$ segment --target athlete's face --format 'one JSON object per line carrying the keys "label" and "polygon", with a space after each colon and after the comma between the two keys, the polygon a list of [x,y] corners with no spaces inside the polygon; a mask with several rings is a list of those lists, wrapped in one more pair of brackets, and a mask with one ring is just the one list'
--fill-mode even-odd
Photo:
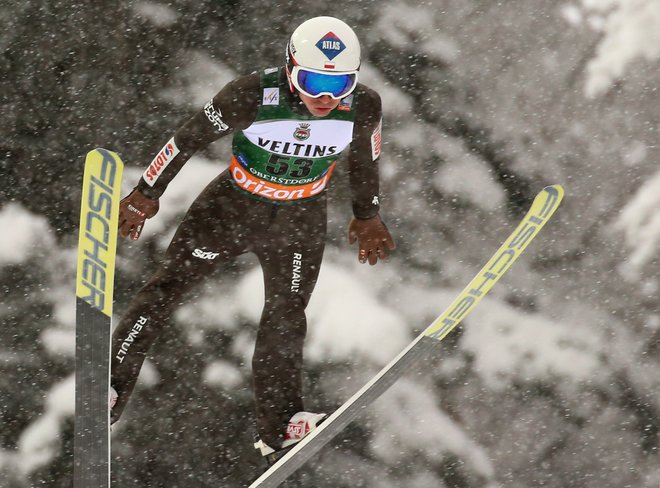
{"label": "athlete's face", "polygon": [[320,117],[326,116],[340,104],[340,100],[336,100],[328,95],[322,95],[316,98],[311,97],[299,92],[300,99],[301,99],[306,107],[313,116]]}

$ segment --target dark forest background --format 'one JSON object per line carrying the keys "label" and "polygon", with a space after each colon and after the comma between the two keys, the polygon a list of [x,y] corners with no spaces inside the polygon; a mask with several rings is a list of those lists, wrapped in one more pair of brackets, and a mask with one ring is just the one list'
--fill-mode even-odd
{"label": "dark forest background", "polygon": [[[434,394],[432,414],[463,430],[461,441],[443,438],[412,448],[398,435],[416,422],[409,415],[426,397],[420,392],[397,404],[408,426],[396,426],[379,408],[346,430],[303,474],[304,486],[435,487],[657,487],[660,477],[658,458],[659,362],[658,252],[626,274],[636,239],[627,240],[618,217],[640,188],[657,173],[659,156],[658,60],[635,60],[609,88],[591,97],[584,93],[590,64],[604,35],[590,28],[568,25],[555,1],[543,0],[495,2],[399,1],[274,2],[226,0],[171,0],[163,2],[30,1],[0,3],[0,211],[21,207],[43,220],[45,231],[26,261],[1,260],[0,357],[0,487],[71,486],[73,415],[60,414],[54,434],[38,421],[54,409],[53,388],[71,376],[74,356],[45,346],[45,334],[56,329],[71,337],[73,325],[54,312],[74,294],[72,259],[77,240],[80,187],[85,153],[99,145],[119,152],[134,178],[181,123],[200,108],[190,92],[194,56],[238,75],[281,63],[287,36],[296,25],[314,15],[336,15],[355,27],[364,47],[364,82],[378,89],[384,100],[383,213],[400,246],[389,267],[369,275],[355,265],[353,251],[344,242],[350,207],[344,174],[339,170],[332,188],[328,262],[373,288],[378,302],[398,309],[412,335],[442,310],[432,291],[461,288],[545,184],[562,183],[567,189],[566,201],[551,226],[485,308],[484,321],[503,303],[520,314],[576,327],[561,339],[572,347],[586,337],[586,357],[599,365],[592,377],[550,370],[531,379],[521,373],[499,390],[483,378],[461,329],[444,342],[423,373],[413,371],[411,381]],[[252,446],[252,399],[245,357],[236,352],[236,329],[206,328],[203,341],[192,340],[199,316],[176,318],[149,355],[155,369],[112,437],[115,486],[244,486],[263,466]],[[156,263],[169,233],[184,210],[183,206],[169,214],[161,232],[134,243],[120,242],[115,307],[119,314]],[[358,355],[350,360],[311,362],[307,372],[308,393],[318,405],[339,404],[379,367]],[[241,374],[232,389],[210,386],[201,379],[205,367],[221,356]],[[228,290],[255,265],[248,258],[221,270],[219,290]],[[226,163],[226,146],[220,143],[199,154],[207,160]],[[402,442],[386,454],[370,446],[379,445],[378,431]],[[460,178],[454,192],[449,184],[452,168],[481,168]],[[238,326],[252,338],[257,323],[241,315]],[[483,188],[494,203],[492,209],[474,194]],[[2,241],[11,242],[14,229],[4,227]],[[40,428],[48,442],[34,447]]]}

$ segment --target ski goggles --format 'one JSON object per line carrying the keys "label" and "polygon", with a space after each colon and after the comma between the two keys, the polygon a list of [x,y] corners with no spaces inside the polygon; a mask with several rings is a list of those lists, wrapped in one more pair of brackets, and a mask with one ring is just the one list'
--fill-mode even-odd
{"label": "ski goggles", "polygon": [[333,74],[316,71],[298,66],[294,66],[291,72],[291,79],[294,86],[298,91],[313,98],[317,98],[323,95],[328,95],[335,99],[340,99],[345,97],[351,93],[355,88],[357,84],[358,71],[345,73]]}

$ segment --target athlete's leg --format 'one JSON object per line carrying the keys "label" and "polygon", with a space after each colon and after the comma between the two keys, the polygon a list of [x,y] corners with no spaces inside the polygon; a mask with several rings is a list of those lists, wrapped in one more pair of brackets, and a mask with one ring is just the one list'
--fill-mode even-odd
{"label": "athlete's leg", "polygon": [[184,260],[178,261],[168,259],[133,298],[122,318],[113,333],[111,367],[111,384],[118,394],[118,400],[112,411],[112,422],[118,420],[133,390],[146,355],[152,345],[171,316],[176,305],[180,302],[182,295],[191,289],[204,275],[198,270],[189,269]]}
{"label": "athlete's leg", "polygon": [[265,229],[262,241],[253,249],[258,256],[263,269],[265,286],[265,304],[259,327],[252,364],[256,406],[257,428],[260,439],[274,449],[280,448],[288,421],[296,412],[304,410],[302,384],[303,346],[307,326],[305,310],[318,277],[325,243],[326,227],[326,215],[325,198],[316,201],[294,206],[282,206],[277,208],[276,215],[269,228]]}
{"label": "athlete's leg", "polygon": [[118,400],[112,411],[113,422],[117,420],[123,411],[135,385],[146,354],[186,294],[205,277],[211,273],[215,265],[245,251],[236,232],[233,213],[241,213],[230,197],[235,191],[227,192],[223,181],[218,177],[198,197],[184,218],[167,250],[162,264],[132,300],[113,333],[111,367],[111,384],[118,393]]}

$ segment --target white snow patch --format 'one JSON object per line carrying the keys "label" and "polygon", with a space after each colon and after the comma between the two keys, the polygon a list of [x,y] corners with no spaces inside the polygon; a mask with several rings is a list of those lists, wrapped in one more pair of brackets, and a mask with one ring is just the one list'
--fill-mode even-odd
{"label": "white snow patch", "polygon": [[413,109],[413,101],[410,96],[394,85],[384,77],[382,73],[371,65],[365,63],[360,67],[359,80],[378,92],[381,98],[383,111],[387,119],[396,118],[402,114],[410,113]]}
{"label": "white snow patch", "polygon": [[659,254],[660,244],[660,198],[660,171],[644,183],[622,210],[614,225],[616,230],[623,232],[626,245],[631,252],[628,261],[620,266],[619,271],[624,278],[631,281],[637,281],[642,275],[646,266]]}
{"label": "white snow patch", "polygon": [[631,167],[636,166],[640,164],[645,160],[648,155],[648,148],[646,144],[642,141],[636,140],[637,141],[632,141],[630,145],[624,149],[623,161],[626,166]]}
{"label": "white snow patch", "polygon": [[192,50],[187,53],[187,66],[177,72],[172,86],[160,91],[159,95],[165,99],[180,106],[194,107],[200,109],[217,94],[222,87],[237,76],[233,70],[219,61],[213,58],[203,51]]}
{"label": "white snow patch", "polygon": [[45,408],[44,414],[31,424],[22,432],[18,442],[18,465],[21,472],[26,475],[50,463],[60,453],[61,445],[61,429],[63,420],[67,417],[73,416],[75,411],[75,376],[71,375],[53,386],[46,395]]}
{"label": "white snow patch", "polygon": [[482,163],[470,158],[462,161],[455,161],[450,164],[443,165],[434,177],[433,181],[435,188],[443,194],[456,197],[461,201],[470,203],[486,211],[491,211],[505,203],[505,195],[502,187],[497,184]]}
{"label": "white snow patch", "polygon": [[263,274],[259,266],[255,266],[242,277],[236,287],[236,291],[234,297],[234,313],[256,324],[259,323],[264,304],[265,289],[263,279]]}
{"label": "white snow patch", "polygon": [[[479,303],[465,320],[459,347],[474,359],[473,370],[491,390],[502,391],[515,383],[536,382],[560,384],[569,392],[574,391],[583,382],[598,382],[611,373],[605,368],[599,356],[608,347],[603,330],[595,329],[593,318],[576,324],[566,320],[554,320],[537,313],[526,313],[492,296],[487,296]],[[446,309],[460,292],[460,289],[438,288],[419,288],[409,287],[401,297],[400,310],[411,322],[423,329]],[[453,365],[445,360],[441,367],[450,370]],[[570,310],[566,315],[572,317]]]}
{"label": "white snow patch", "polygon": [[645,326],[649,328],[654,331],[656,331],[660,329],[660,315],[656,314],[652,314],[647,317],[647,318]]}
{"label": "white snow patch", "polygon": [[377,20],[376,29],[387,44],[406,51],[414,47],[415,52],[426,55],[432,61],[440,63],[452,63],[458,56],[459,48],[455,42],[447,36],[438,31],[434,19],[434,11],[419,5],[414,9],[402,2],[386,5],[382,14]]}
{"label": "white snow patch", "polygon": [[[379,303],[378,299],[354,277],[351,271],[327,261],[323,263],[316,287],[306,311],[308,322],[308,335],[306,340],[305,355],[311,361],[323,361],[327,359],[343,360],[352,358],[356,354],[382,365],[390,360],[411,340],[405,322],[397,312]],[[255,266],[244,275],[234,287],[235,293],[225,298],[213,297],[202,300],[201,316],[197,318],[204,324],[215,309],[222,309],[222,320],[205,325],[235,328],[236,316],[258,325],[264,304],[264,290],[263,275],[259,266]],[[252,340],[240,348],[243,355],[251,354]],[[182,318],[190,319],[191,309]],[[374,347],[374,337],[378,342],[378,347]]]}
{"label": "white snow patch", "polygon": [[29,258],[34,255],[40,250],[50,247],[54,241],[49,226],[45,217],[32,213],[17,203],[9,203],[0,210],[0,228],[4,230],[4,235],[0,242],[0,266],[11,264],[22,264]]}
{"label": "white snow patch", "polygon": [[558,323],[537,314],[524,313],[502,302],[485,298],[472,313],[460,341],[461,348],[473,354],[475,371],[492,390],[502,390],[517,382],[547,382],[550,377],[558,381],[569,380],[574,385],[582,381],[597,381],[604,373],[599,354],[606,347],[603,338],[586,324],[579,326],[574,324]]}
{"label": "white snow patch", "polygon": [[175,313],[176,320],[188,324],[194,324],[194,328],[213,329],[234,330],[238,327],[240,318],[239,313],[240,306],[236,301],[234,296],[229,293],[223,293],[223,289],[218,289],[217,291],[197,299],[193,303],[187,304],[179,308]]}
{"label": "white snow patch", "polygon": [[141,1],[133,5],[133,9],[137,15],[144,17],[158,27],[168,27],[174,24],[177,20],[179,16],[175,10],[165,4],[148,1]]}
{"label": "white snow patch", "polygon": [[55,286],[48,288],[48,295],[53,306],[52,316],[53,320],[62,326],[67,329],[73,329],[75,325],[76,312],[75,285],[76,276],[77,260],[77,248],[70,248],[59,251],[53,259],[49,261],[48,266],[55,281]]}
{"label": "white snow patch", "polygon": [[412,149],[424,146],[429,137],[428,136],[428,132],[424,124],[414,123],[408,123],[403,126],[397,128],[390,134],[389,138],[391,142],[397,144],[399,147]]}
{"label": "white snow patch", "polygon": [[161,378],[158,370],[153,362],[147,358],[144,362],[140,371],[137,385],[141,387],[147,388],[151,388],[159,383]]}
{"label": "white snow patch", "polygon": [[566,4],[560,7],[560,14],[567,22],[573,26],[578,26],[582,23],[583,19],[583,14],[581,9],[577,5],[573,4]]}
{"label": "white snow patch", "polygon": [[203,345],[205,341],[205,335],[204,330],[191,328],[188,328],[185,330],[187,343],[191,345],[198,346],[198,347]]}
{"label": "white snow patch", "polygon": [[46,410],[52,414],[56,415],[61,418],[74,415],[75,411],[75,377],[71,375],[53,386],[47,395],[46,400]]}
{"label": "white snow patch", "polygon": [[614,81],[623,77],[628,66],[635,59],[642,58],[650,62],[656,62],[660,57],[660,2],[656,0],[582,0],[583,8],[594,17],[602,19],[602,25],[592,23],[592,28],[603,32],[603,37],[596,49],[596,55],[588,64],[585,92],[588,97],[595,97],[606,91]]}
{"label": "white snow patch", "polygon": [[41,334],[40,339],[43,346],[50,355],[58,356],[75,357],[75,332],[72,328],[67,330],[59,328],[53,327],[44,330]]}
{"label": "white snow patch", "polygon": [[239,369],[228,361],[222,360],[217,360],[207,365],[203,373],[203,381],[209,385],[222,387],[227,390],[235,389],[242,383],[243,377]]}
{"label": "white snow patch", "polygon": [[488,479],[493,477],[495,470],[489,459],[487,451],[477,443],[455,422],[438,407],[438,403],[432,392],[426,387],[404,378],[396,383],[374,406],[380,426],[375,432],[371,445],[375,454],[389,464],[393,464],[402,457],[418,458],[420,454],[436,461],[441,460],[446,452],[451,452],[464,461],[476,472]]}
{"label": "white snow patch", "polygon": [[7,449],[0,449],[0,479],[5,479],[5,482],[12,486],[26,486],[16,481],[15,485],[11,485],[12,480],[17,480],[23,477],[18,468],[20,458],[17,452]]}
{"label": "white snow patch", "polygon": [[442,165],[433,178],[433,185],[440,192],[447,195],[455,196],[461,200],[471,203],[485,211],[489,211],[505,203],[506,197],[503,188],[495,180],[492,169],[487,166],[484,161],[467,151],[462,142],[451,138],[442,138],[435,146],[436,152],[448,163]]}
{"label": "white snow patch", "polygon": [[253,355],[255,340],[254,342],[254,335],[249,331],[239,331],[233,340],[231,349],[234,356],[242,358],[241,366],[245,366],[250,371],[252,364],[251,360]]}
{"label": "white snow patch", "polygon": [[309,329],[305,352],[306,357],[312,361],[320,362],[331,359],[340,361],[353,358],[356,354],[371,360],[380,365],[388,363],[411,339],[403,318],[394,310],[383,304],[346,269],[325,261],[321,269],[319,279],[307,310]]}

